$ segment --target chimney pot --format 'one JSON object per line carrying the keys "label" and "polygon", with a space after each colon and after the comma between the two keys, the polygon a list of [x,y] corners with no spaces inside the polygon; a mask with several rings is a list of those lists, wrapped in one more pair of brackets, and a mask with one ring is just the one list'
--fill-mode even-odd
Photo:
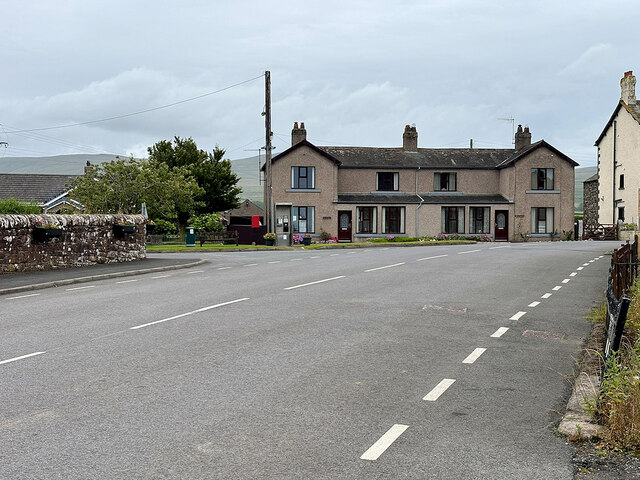
{"label": "chimney pot", "polygon": [[298,122],[294,122],[294,124],[291,135],[292,140],[291,147],[301,142],[306,140],[306,130],[304,124],[304,122],[300,122],[300,126],[298,126]]}
{"label": "chimney pot", "polygon": [[515,150],[519,150],[523,148],[531,145],[531,134],[528,126],[525,126],[524,131],[521,124],[519,124],[515,136]]}

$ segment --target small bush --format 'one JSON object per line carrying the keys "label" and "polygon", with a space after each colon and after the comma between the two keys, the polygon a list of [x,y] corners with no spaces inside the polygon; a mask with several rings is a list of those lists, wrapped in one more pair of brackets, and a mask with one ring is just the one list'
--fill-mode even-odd
{"label": "small bush", "polygon": [[216,213],[206,214],[194,217],[189,220],[189,226],[194,227],[197,231],[202,232],[219,232],[223,231],[224,227],[223,220],[223,216]]}
{"label": "small bush", "polygon": [[161,220],[154,220],[154,224],[153,235],[175,235],[178,230],[175,224],[169,221],[160,219]]}
{"label": "small bush", "polygon": [[41,213],[41,208],[34,203],[23,202],[13,198],[8,199],[0,200],[0,214],[37,214]]}

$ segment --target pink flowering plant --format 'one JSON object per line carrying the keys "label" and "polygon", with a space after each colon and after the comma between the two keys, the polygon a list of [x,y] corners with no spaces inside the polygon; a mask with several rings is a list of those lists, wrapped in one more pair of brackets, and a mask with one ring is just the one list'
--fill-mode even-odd
{"label": "pink flowering plant", "polygon": [[63,226],[57,222],[44,222],[38,221],[34,224],[36,228],[49,229],[63,229]]}

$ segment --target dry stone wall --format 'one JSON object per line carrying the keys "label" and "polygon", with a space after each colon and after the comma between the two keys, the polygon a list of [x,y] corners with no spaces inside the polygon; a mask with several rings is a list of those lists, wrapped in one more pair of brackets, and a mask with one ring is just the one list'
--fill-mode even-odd
{"label": "dry stone wall", "polygon": [[[41,214],[39,215],[0,215],[0,273],[25,271],[58,269],[96,264],[131,261],[146,258],[145,241],[145,218],[141,215],[57,215]],[[57,224],[63,228],[60,236],[39,240],[36,230],[37,225]],[[120,233],[116,226],[119,222],[123,224],[133,224],[133,233]]]}

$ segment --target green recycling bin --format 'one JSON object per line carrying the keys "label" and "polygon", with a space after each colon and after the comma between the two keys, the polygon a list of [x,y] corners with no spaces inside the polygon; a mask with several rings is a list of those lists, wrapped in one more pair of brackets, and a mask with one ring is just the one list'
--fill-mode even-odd
{"label": "green recycling bin", "polygon": [[187,247],[195,247],[196,237],[195,232],[195,228],[193,227],[186,227],[185,234],[185,242]]}

